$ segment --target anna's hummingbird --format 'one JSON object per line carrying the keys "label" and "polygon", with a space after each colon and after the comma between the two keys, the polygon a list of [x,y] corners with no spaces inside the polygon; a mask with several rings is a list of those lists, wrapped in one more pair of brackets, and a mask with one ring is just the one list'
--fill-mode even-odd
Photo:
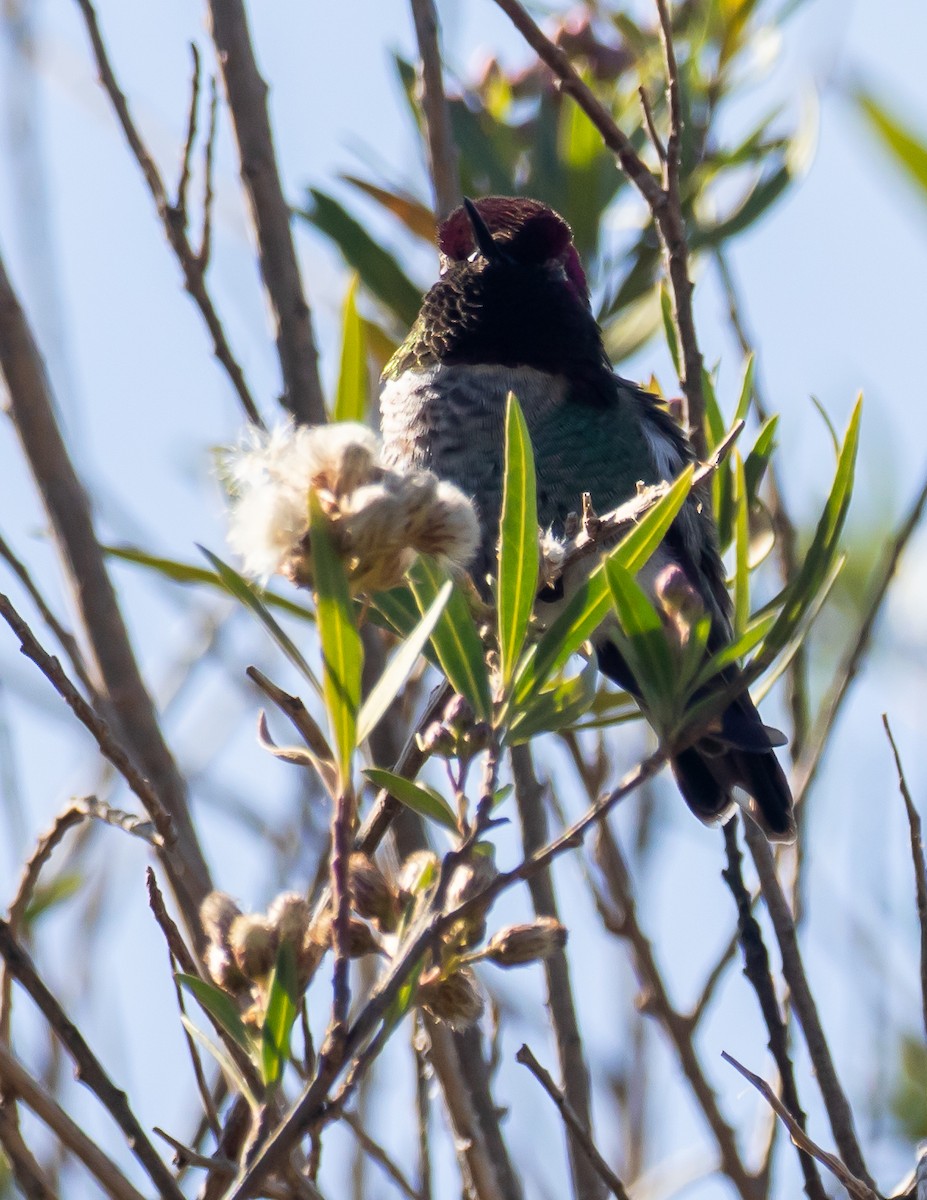
{"label": "anna's hummingbird", "polygon": [[[387,458],[400,467],[425,467],[458,485],[474,499],[484,536],[472,573],[479,587],[493,568],[501,503],[505,405],[510,390],[518,398],[529,429],[535,455],[539,522],[559,533],[568,514],[580,512],[583,493],[589,493],[596,513],[606,513],[634,495],[639,481],[649,485],[674,478],[695,457],[687,437],[655,398],[613,372],[591,306],[586,278],[567,223],[545,204],[526,198],[489,197],[456,209],[439,228],[440,278],[428,292],[410,334],[384,370],[380,401]],[[728,707],[716,730],[674,758],[672,765],[681,793],[694,814],[709,825],[726,820],[732,811],[735,787],[748,794],[743,804],[772,840],[792,840],[795,831],[789,786],[773,749],[782,737],[763,725],[746,689]],[[651,590],[660,571],[696,600],[712,618],[711,650],[731,640],[730,607],[713,519],[695,497],[688,499],[639,582]],[[595,638],[599,669],[634,694],[638,691],[633,678],[604,627]]]}

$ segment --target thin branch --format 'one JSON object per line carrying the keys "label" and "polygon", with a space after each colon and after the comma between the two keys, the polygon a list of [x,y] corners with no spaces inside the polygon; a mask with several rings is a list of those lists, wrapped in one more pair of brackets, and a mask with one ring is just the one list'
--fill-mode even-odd
{"label": "thin branch", "polygon": [[748,1172],[737,1147],[734,1131],[721,1112],[715,1093],[705,1074],[694,1043],[694,1031],[691,1022],[673,1006],[661,971],[656,961],[651,942],[639,924],[630,875],[619,847],[609,828],[602,824],[596,848],[596,860],[608,888],[610,904],[596,892],[596,903],[607,929],[627,941],[638,982],[646,1001],[645,1012],[656,1019],[673,1045],[680,1068],[711,1131],[718,1149],[721,1169],[734,1185],[743,1200],[760,1200],[761,1193],[757,1179]]}
{"label": "thin branch", "polygon": [[637,90],[640,100],[648,134],[661,163],[665,163],[667,152],[656,126],[652,109],[645,87],[642,83]]}
{"label": "thin branch", "polygon": [[[190,816],[185,785],[165,741],[152,700],[144,684],[94,530],[89,500],[68,454],[55,415],[55,408],[43,362],[22,309],[0,260],[0,369],[7,383],[11,416],[54,532],[56,543],[92,655],[94,694],[100,697],[146,777],[139,776],[123,753],[114,765],[125,774],[124,767],[145,784],[132,786],[156,825],[166,808],[175,831],[176,843],[164,847],[161,854],[185,919],[193,929],[200,900],[210,889],[209,874]],[[64,676],[58,663],[40,650],[40,658],[54,664],[59,677]],[[70,684],[70,692],[84,710],[89,707]]]}
{"label": "thin branch", "polygon": [[[560,1072],[568,1105],[585,1130],[591,1129],[590,1079],[574,1002],[568,962],[564,951],[560,950],[544,961],[547,990],[547,1005],[556,1042]],[[511,761],[516,800],[522,831],[524,854],[528,856],[543,847],[549,835],[541,785],[536,777],[529,744],[512,748]],[[579,1199],[602,1196],[601,1174],[589,1158],[588,1149],[574,1132],[571,1122],[566,1120],[574,1194]],[[536,874],[528,883],[535,915],[560,919],[551,874],[547,871]]]}
{"label": "thin branch", "polygon": [[344,787],[333,806],[331,829],[331,852],[329,870],[332,916],[332,945],[334,960],[332,975],[332,1007],[328,1038],[340,1041],[346,1033],[350,1002],[350,961],[349,948],[351,912],[351,897],[348,872],[355,804],[352,788]]}
{"label": "thin branch", "polygon": [[67,656],[75,675],[92,701],[95,697],[93,684],[82,653],[76,639],[60,622],[47,604],[23,562],[17,558],[4,539],[0,536],[0,555],[4,558],[18,578],[46,624],[54,635]]}
{"label": "thin branch", "polygon": [[891,730],[887,715],[883,713],[882,722],[894,756],[900,790],[905,806],[909,823],[911,850],[915,880],[917,909],[920,931],[920,974],[923,1020],[927,1031],[927,868],[925,862],[921,819],[911,796],[898,749]]}
{"label": "thin branch", "polygon": [[[769,1034],[768,1046],[780,1075],[783,1105],[801,1129],[805,1129],[807,1118],[800,1104],[794,1070],[788,1048],[788,1029],[782,1017],[770,968],[768,954],[759,925],[752,913],[751,897],[744,883],[741,868],[742,858],[737,839],[737,817],[725,823],[724,832],[727,866],[722,875],[732,894],[737,908],[739,929],[744,961],[744,973],[754,990]],[[810,1200],[828,1200],[813,1157],[799,1146],[799,1156],[806,1194]]]}
{"label": "thin branch", "polygon": [[561,1090],[557,1087],[548,1071],[543,1068],[527,1045],[523,1044],[515,1056],[517,1061],[528,1068],[557,1106],[565,1123],[580,1146],[599,1178],[617,1200],[629,1200],[628,1194],[621,1180],[613,1171],[598,1150],[589,1134],[587,1125],[581,1120]]}
{"label": "thin branch", "polygon": [[886,549],[871,586],[860,624],[841,661],[822,704],[804,755],[796,767],[793,789],[797,805],[804,799],[813,784],[830,739],[830,735],[849,691],[869,651],[876,621],[907,545],[922,519],[927,501],[927,480],[926,478],[911,507]]}
{"label": "thin branch", "polygon": [[425,122],[429,162],[434,195],[436,217],[440,222],[461,203],[462,195],[458,166],[458,153],[453,137],[449,108],[443,86],[437,11],[433,0],[411,0],[411,5],[421,63],[421,101]]}
{"label": "thin branch", "polygon": [[49,1180],[23,1140],[16,1121],[13,1105],[0,1105],[0,1143],[9,1162],[13,1179],[26,1200],[60,1200],[57,1190]]}
{"label": "thin branch", "polygon": [[8,923],[0,918],[0,953],[13,976],[30,996],[75,1063],[76,1077],[94,1093],[125,1135],[130,1149],[161,1195],[168,1200],[183,1200],[183,1196],[173,1176],[155,1150],[129,1106],[126,1094],[115,1086],[75,1025],[38,975],[30,957],[14,937]]}
{"label": "thin branch", "polygon": [[217,131],[218,93],[216,78],[211,75],[210,84],[210,96],[209,127],[204,152],[203,218],[200,248],[197,253],[197,260],[204,274],[210,261],[214,191],[213,182],[215,144]]}
{"label": "thin branch", "polygon": [[4,1046],[0,1045],[0,1078],[5,1088],[15,1093],[48,1127],[66,1148],[75,1155],[98,1181],[108,1196],[116,1200],[143,1200],[142,1196],[129,1182],[109,1157],[105,1155],[39,1083],[35,1081],[26,1069]]}
{"label": "thin branch", "polygon": [[751,1072],[726,1051],[721,1056],[758,1090],[786,1125],[794,1144],[828,1168],[856,1200],[880,1200],[879,1193],[862,1180],[853,1175],[839,1159],[825,1151],[809,1138],[800,1125],[781,1102],[771,1087],[759,1076]]}
{"label": "thin branch", "polygon": [[192,153],[196,138],[200,87],[201,66],[199,50],[195,43],[190,44],[193,68],[192,67],[191,94],[188,116],[188,125],[183,154],[181,171],[177,191],[177,197],[174,207],[185,228],[188,218],[186,200],[191,171]]}
{"label": "thin branch", "polygon": [[790,990],[792,1006],[801,1026],[836,1144],[844,1161],[855,1176],[864,1181],[867,1187],[877,1190],[867,1170],[855,1130],[852,1111],[838,1078],[801,958],[794,921],[776,873],[775,862],[769,845],[757,826],[748,821],[745,825],[745,837],[754,860],[767,909],[778,941],[782,962],[782,972]]}
{"label": "thin branch", "polygon": [[[668,170],[671,152],[668,146],[665,186],[654,176],[608,111],[583,80],[565,52],[547,37],[517,0],[495,0],[530,45],[560,81],[562,90],[572,97],[599,131],[605,144],[615,155],[623,171],[648,205],[664,250],[673,298],[674,319],[683,360],[680,381],[687,401],[690,436],[698,454],[705,457],[704,417],[705,411],[702,375],[702,356],[698,346],[692,307],[693,286],[688,273],[688,243],[678,193],[678,182]],[[678,73],[673,50],[670,23],[665,0],[658,0],[671,109],[671,141],[679,142],[681,131],[681,108]]]}
{"label": "thin branch", "polygon": [[739,944],[739,932],[736,928],[724,949],[709,972],[698,998],[689,1015],[689,1020],[694,1028],[701,1022],[713,999],[719,985],[732,961],[736,956]]}
{"label": "thin branch", "polygon": [[183,273],[186,290],[199,309],[213,342],[214,355],[226,372],[250,421],[262,427],[263,423],[239,365],[231,350],[222,325],[206,287],[204,270],[187,237],[183,221],[170,201],[161,175],[130,114],[127,101],[117,82],[106,49],[91,0],[76,0],[86,24],[101,83],[108,96],[131,151],[141,169],[152,197],[165,234]]}
{"label": "thin branch", "polygon": [[360,1120],[355,1113],[344,1112],[341,1119],[350,1127],[364,1152],[383,1169],[401,1192],[410,1200],[421,1200],[420,1193],[415,1190],[399,1167],[380,1144],[375,1141],[364,1129]]}
{"label": "thin branch", "polygon": [[209,0],[212,33],[223,78],[239,153],[241,178],[248,199],[257,238],[261,273],[274,314],[277,332],[276,342],[284,383],[283,404],[299,423],[322,423],[327,419],[318,369],[318,354],[313,335],[310,310],[303,289],[292,235],[290,210],[283,192],[267,105],[268,87],[258,71],[243,0]]}

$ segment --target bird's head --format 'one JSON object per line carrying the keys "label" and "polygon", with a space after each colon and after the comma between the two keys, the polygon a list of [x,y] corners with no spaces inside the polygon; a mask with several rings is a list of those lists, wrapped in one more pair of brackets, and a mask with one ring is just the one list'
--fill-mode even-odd
{"label": "bird's head", "polygon": [[572,231],[564,219],[547,205],[531,198],[493,196],[474,201],[467,200],[449,215],[440,228],[438,242],[441,258],[442,275],[454,268],[455,264],[483,262],[487,267],[502,265],[547,268],[553,277],[561,280],[585,307],[589,308],[589,292],[586,277],[572,239]]}

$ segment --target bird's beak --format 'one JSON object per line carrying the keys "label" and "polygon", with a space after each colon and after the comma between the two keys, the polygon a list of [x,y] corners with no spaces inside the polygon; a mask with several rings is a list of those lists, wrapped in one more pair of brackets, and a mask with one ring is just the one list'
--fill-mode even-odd
{"label": "bird's beak", "polygon": [[475,242],[480,254],[489,261],[499,260],[505,257],[503,252],[495,241],[492,234],[475,205],[470,199],[465,197],[463,203],[473,231]]}

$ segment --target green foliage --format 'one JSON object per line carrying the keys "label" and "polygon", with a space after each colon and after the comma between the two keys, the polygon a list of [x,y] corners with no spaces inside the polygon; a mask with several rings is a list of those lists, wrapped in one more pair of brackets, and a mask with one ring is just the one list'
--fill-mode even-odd
{"label": "green foliage", "polygon": [[296,953],[291,941],[282,941],[278,949],[273,975],[271,979],[264,1019],[261,1028],[261,1074],[265,1086],[272,1087],[279,1082],[290,1056],[290,1040],[293,1026],[298,1014],[301,994],[297,974]]}
{"label": "green foliage", "polygon": [[358,277],[355,273],[351,279],[343,308],[341,361],[332,419],[337,422],[346,421],[363,421],[366,415],[369,401],[369,377],[364,326],[356,307]]}
{"label": "green foliage", "polygon": [[534,461],[528,428],[516,397],[509,392],[506,410],[505,433],[504,482],[498,557],[498,582],[496,596],[500,666],[503,689],[509,689],[525,641],[537,591],[539,563],[538,538],[537,495]]}
{"label": "green foliage", "polygon": [[856,92],[855,97],[858,108],[884,148],[909,181],[914,185],[923,199],[927,200],[927,136],[914,131],[906,122],[891,111],[888,105],[866,90],[861,89]]}
{"label": "green foliage", "polygon": [[380,768],[366,768],[363,773],[373,785],[386,791],[395,799],[420,816],[456,832],[458,827],[457,819],[450,807],[440,794],[428,786],[416,783],[388,770]]}

